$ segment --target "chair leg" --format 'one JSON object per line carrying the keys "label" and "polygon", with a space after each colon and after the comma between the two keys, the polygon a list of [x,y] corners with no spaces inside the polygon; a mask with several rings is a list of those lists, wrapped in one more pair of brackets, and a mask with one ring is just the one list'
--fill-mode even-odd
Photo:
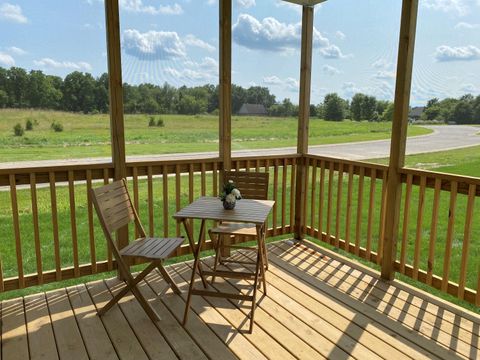
{"label": "chair leg", "polygon": [[[213,266],[214,273],[217,269],[217,267],[221,256],[220,252],[221,246],[221,241],[222,237],[219,233],[217,236],[217,240],[215,249],[216,255],[215,253],[214,268]],[[213,274],[211,283],[213,284],[215,280],[215,274],[214,276]]]}
{"label": "chair leg", "polygon": [[171,287],[175,294],[176,293],[177,295],[181,295],[181,292],[174,281],[173,280],[168,273],[161,262],[158,262],[157,264],[157,268],[160,272],[162,276],[165,280]]}
{"label": "chair leg", "polygon": [[268,260],[268,254],[266,245],[265,240],[264,238],[262,241],[263,250],[264,260],[265,270],[268,270],[269,263]]}

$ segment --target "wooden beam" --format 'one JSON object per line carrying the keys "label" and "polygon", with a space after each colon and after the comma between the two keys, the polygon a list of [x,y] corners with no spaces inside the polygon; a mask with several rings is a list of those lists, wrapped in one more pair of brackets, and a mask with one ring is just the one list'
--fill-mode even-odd
{"label": "wooden beam", "polygon": [[394,264],[396,257],[396,251],[400,213],[402,189],[401,175],[400,171],[404,167],[409,107],[413,62],[418,6],[418,0],[403,0],[396,78],[395,101],[394,114],[392,128],[390,156],[387,185],[386,218],[385,230],[383,244],[384,242],[381,274],[384,279],[391,280],[394,278]]}
{"label": "wooden beam", "polygon": [[[119,180],[126,177],[126,161],[123,108],[123,88],[121,62],[120,27],[119,10],[119,4],[118,0],[105,0],[107,47],[108,68],[109,80],[109,100],[111,137],[112,159],[114,167],[114,179]],[[126,226],[117,232],[117,244],[120,249],[128,245],[128,227]]]}
{"label": "wooden beam", "polygon": [[231,170],[231,126],[232,98],[231,94],[232,84],[231,78],[232,58],[232,0],[221,0],[219,3],[219,59],[220,61],[219,76],[219,152],[220,158],[223,163],[223,170]]}
{"label": "wooden beam", "polygon": [[300,83],[299,106],[299,113],[297,139],[297,153],[302,155],[301,161],[297,169],[296,180],[295,221],[295,239],[303,239],[305,222],[305,202],[306,183],[305,179],[307,172],[306,163],[307,159],[303,155],[308,154],[308,146],[310,105],[311,83],[311,66],[312,62],[313,30],[314,10],[313,6],[303,6],[302,23],[301,56]]}

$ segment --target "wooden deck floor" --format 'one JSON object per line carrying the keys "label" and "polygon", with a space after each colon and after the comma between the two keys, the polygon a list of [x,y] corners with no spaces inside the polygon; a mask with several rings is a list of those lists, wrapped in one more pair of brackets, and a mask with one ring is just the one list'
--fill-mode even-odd
{"label": "wooden deck floor", "polygon": [[[191,314],[186,329],[179,322],[183,315],[185,294],[182,298],[172,293],[158,274],[153,274],[139,287],[163,319],[157,323],[152,323],[132,296],[128,296],[102,318],[96,317],[96,308],[107,302],[120,286],[116,279],[91,283],[1,302],[2,333],[1,338],[1,355],[3,359],[88,359],[232,359],[236,358],[253,359],[323,359],[393,359],[480,358],[479,345],[480,317],[462,310],[403,285],[389,285],[376,279],[373,272],[327,252],[318,253],[311,244],[297,246],[288,241],[269,244],[270,268],[268,274],[268,296],[261,297],[255,316],[254,334],[247,334],[249,305],[217,298],[193,297]],[[185,291],[192,263],[181,263],[170,267],[170,272],[181,289]],[[229,291],[236,289],[248,291],[247,282],[238,280],[226,281],[219,279],[215,285],[218,290]],[[247,253],[236,253],[238,257],[252,256]]]}

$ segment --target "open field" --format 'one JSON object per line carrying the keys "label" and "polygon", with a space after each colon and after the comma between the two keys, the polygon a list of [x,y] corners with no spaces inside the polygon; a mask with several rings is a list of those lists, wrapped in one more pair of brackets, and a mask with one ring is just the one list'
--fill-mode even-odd
{"label": "open field", "polygon": [[[98,157],[107,157],[111,155],[110,142],[109,117],[105,114],[88,115],[49,111],[11,110],[0,110],[0,162],[31,160],[41,160]],[[148,127],[149,115],[126,115],[125,119],[127,155],[140,155],[211,151],[218,151],[218,117],[209,115],[194,116],[168,115],[154,116],[164,120],[165,127]],[[297,118],[247,117],[234,117],[232,123],[232,149],[237,150],[296,146]],[[386,139],[390,137],[391,123],[354,122],[350,121],[330,122],[313,118],[310,123],[310,145],[316,145]],[[19,123],[24,126],[28,118],[34,123],[34,131],[26,131],[24,137],[14,137],[13,132],[14,125]],[[409,136],[429,134],[431,130],[416,126],[409,126]],[[49,128],[53,121],[61,123],[64,128],[63,132],[56,133]]]}

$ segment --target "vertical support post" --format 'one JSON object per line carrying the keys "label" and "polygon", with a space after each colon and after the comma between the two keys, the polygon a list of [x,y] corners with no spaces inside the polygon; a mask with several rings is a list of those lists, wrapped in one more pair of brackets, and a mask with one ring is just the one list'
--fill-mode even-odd
{"label": "vertical support post", "polygon": [[[232,102],[232,78],[231,74],[232,64],[232,0],[219,0],[219,59],[220,63],[219,74],[219,156],[223,166],[223,170],[231,170],[231,124]],[[222,256],[226,257],[230,256],[230,248],[226,247],[221,250]],[[220,177],[219,186],[223,187],[223,171],[220,171]],[[225,236],[224,243],[228,245],[231,239]]]}
{"label": "vertical support post", "polygon": [[[123,107],[123,87],[122,78],[120,40],[119,0],[105,0],[107,48],[109,83],[110,126],[111,130],[112,161],[114,166],[114,179],[119,180],[126,177],[126,164]],[[116,236],[117,240],[117,245],[120,249],[128,245],[128,225],[117,232]]]}
{"label": "vertical support post", "polygon": [[[300,78],[299,107],[299,113],[297,139],[297,153],[303,156],[308,153],[309,120],[310,112],[311,76],[312,53],[313,39],[312,37],[313,33],[314,7],[310,6],[304,5],[302,15],[301,61]],[[307,173],[305,157],[302,157],[299,161],[296,177],[295,202],[295,239],[300,240],[304,237],[305,217],[305,201],[306,183],[305,178]]]}
{"label": "vertical support post", "polygon": [[[232,98],[231,94],[232,84],[231,76],[232,60],[232,0],[219,0],[219,59],[220,61],[219,88],[219,153],[220,159],[223,163],[223,170],[231,170],[231,110]],[[220,185],[224,184],[220,181]]]}
{"label": "vertical support post", "polygon": [[396,78],[395,101],[394,114],[392,128],[391,143],[387,185],[387,196],[385,213],[386,217],[381,275],[383,279],[392,280],[395,274],[394,269],[394,264],[396,257],[396,252],[401,201],[402,186],[400,170],[404,167],[410,95],[412,74],[415,39],[418,8],[418,0],[403,0]]}

